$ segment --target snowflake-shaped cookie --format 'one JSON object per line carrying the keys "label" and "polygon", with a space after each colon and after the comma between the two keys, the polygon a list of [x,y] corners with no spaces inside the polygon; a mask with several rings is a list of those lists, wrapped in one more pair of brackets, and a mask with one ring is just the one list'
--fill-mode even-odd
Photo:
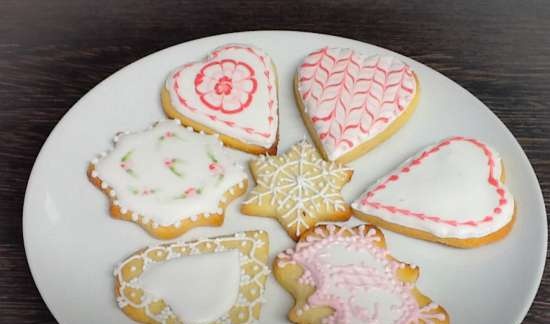
{"label": "snowflake-shaped cookie", "polygon": [[255,188],[251,191],[241,207],[243,214],[277,218],[294,240],[298,239],[303,232],[321,221],[344,221],[350,218],[351,212],[349,205],[342,198],[340,191],[345,184],[351,180],[352,170],[340,164],[324,161],[314,147],[306,141],[301,141],[290,148],[284,155],[273,157],[262,156],[250,163],[250,167],[257,184]]}

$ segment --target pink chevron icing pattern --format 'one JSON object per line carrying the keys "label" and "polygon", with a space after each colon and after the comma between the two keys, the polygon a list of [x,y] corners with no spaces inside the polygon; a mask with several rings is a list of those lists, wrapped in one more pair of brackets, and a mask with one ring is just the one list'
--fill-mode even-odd
{"label": "pink chevron icing pattern", "polygon": [[405,111],[414,98],[417,86],[413,73],[409,66],[392,56],[377,56],[367,57],[350,49],[334,48],[324,48],[308,55],[298,70],[298,90],[307,113],[330,159],[334,160],[380,133]]}

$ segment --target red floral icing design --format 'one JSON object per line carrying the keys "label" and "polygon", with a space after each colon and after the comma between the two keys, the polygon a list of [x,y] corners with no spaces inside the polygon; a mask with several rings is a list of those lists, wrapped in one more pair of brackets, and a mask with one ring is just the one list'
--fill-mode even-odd
{"label": "red floral icing design", "polygon": [[[269,58],[252,47],[240,45],[228,45],[220,48],[211,53],[209,59],[203,62],[187,63],[173,73],[169,90],[176,96],[180,107],[188,112],[202,115],[211,121],[236,130],[244,137],[256,136],[265,140],[271,138],[276,130],[273,126],[277,121],[277,97],[275,76],[271,71],[271,63]],[[188,99],[189,94],[184,93],[180,78],[191,68],[197,64],[204,65],[201,71],[212,62],[220,63],[225,60],[215,61],[219,56],[232,51],[244,51],[252,55],[254,59],[258,60],[263,68],[260,72],[251,69],[250,77],[245,76],[249,71],[243,64],[237,69],[238,63],[244,63],[233,60],[238,79],[243,83],[237,85],[237,92],[240,96],[240,108],[235,108],[235,99],[228,99],[229,106],[221,109],[220,97],[229,91],[229,85],[228,78],[214,75],[210,80],[211,74],[208,70],[209,79],[201,81],[194,94],[204,94],[201,103],[207,102],[210,106],[208,111],[201,107],[192,105]],[[238,115],[248,106],[252,104],[254,96],[258,89],[258,75],[263,75],[267,79],[266,86],[268,115],[267,120],[257,122],[267,124],[272,131],[264,131],[259,128],[244,125],[239,122]],[[231,83],[232,94],[234,82],[232,78]],[[207,95],[213,89],[215,94]],[[233,117],[227,119],[225,115],[232,115]],[[198,76],[195,76],[195,85],[197,82]],[[248,103],[248,96],[252,98]],[[210,85],[205,82],[212,82]]]}
{"label": "red floral icing design", "polygon": [[157,189],[153,189],[146,187],[142,189],[139,189],[135,187],[129,187],[129,190],[132,194],[137,195],[144,196],[148,196],[156,194],[158,191]]}
{"label": "red floral icing design", "polygon": [[211,175],[218,177],[219,180],[223,179],[225,172],[224,168],[223,167],[219,162],[217,158],[210,152],[206,152],[211,162],[208,166],[209,172],[210,170]]}
{"label": "red floral icing design", "polygon": [[195,90],[199,97],[202,103],[211,109],[220,111],[227,114],[232,114],[240,112],[249,106],[252,101],[253,95],[257,89],[257,82],[255,78],[253,69],[246,63],[229,59],[211,62],[202,67],[195,79]]}
{"label": "red floral icing design", "polygon": [[136,172],[134,171],[132,167],[132,163],[131,159],[133,154],[133,150],[129,150],[120,160],[120,164],[119,165],[125,172],[131,176],[136,178],[137,176]]}
{"label": "red floral icing design", "polygon": [[393,57],[385,56],[366,57],[350,49],[330,48],[324,48],[308,55],[298,70],[298,87],[304,107],[309,115],[317,133],[331,160],[335,159],[376,135],[389,126],[408,106],[412,100],[416,87],[416,82],[409,66]]}
{"label": "red floral icing design", "polygon": [[194,187],[190,187],[184,191],[184,194],[188,197],[193,197],[200,193],[200,188],[199,190]]}
{"label": "red floral icing design", "polygon": [[202,188],[190,187],[186,189],[185,189],[183,193],[181,194],[174,198],[176,199],[183,199],[195,197],[201,194],[202,194]]}
{"label": "red floral icing design", "polygon": [[181,172],[177,169],[177,165],[181,164],[184,162],[182,160],[174,158],[168,158],[164,160],[164,165],[175,175],[181,178],[184,176],[182,172]]}
{"label": "red floral icing design", "polygon": [[[507,191],[496,177],[494,170],[496,161],[491,150],[483,143],[475,139],[467,138],[456,136],[443,141],[430,149],[422,152],[399,170],[389,175],[379,184],[371,190],[365,193],[359,201],[360,204],[371,208],[385,210],[393,214],[416,218],[422,221],[427,221],[449,225],[454,227],[461,226],[470,226],[474,227],[484,223],[492,222],[502,211],[502,207],[510,203],[506,198]],[[376,194],[382,191],[393,184],[399,181],[401,175],[414,171],[414,169],[419,167],[423,161],[447,146],[458,142],[465,142],[470,143],[482,150],[487,159],[488,171],[487,182],[489,186],[493,188],[498,197],[498,203],[491,212],[483,217],[479,220],[474,220],[458,221],[450,219],[446,219],[440,215],[431,215],[418,211],[414,211],[402,208],[392,205],[386,205],[376,201]]]}
{"label": "red floral icing design", "polygon": [[184,140],[172,131],[165,131],[159,138],[159,142],[163,143],[161,142],[167,141],[172,139],[176,139],[182,141]]}

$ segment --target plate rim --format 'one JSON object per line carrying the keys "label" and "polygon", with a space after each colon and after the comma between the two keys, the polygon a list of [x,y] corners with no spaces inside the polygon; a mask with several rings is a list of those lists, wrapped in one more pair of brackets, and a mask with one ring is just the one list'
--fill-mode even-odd
{"label": "plate rim", "polygon": [[[291,30],[249,30],[227,33],[222,33],[194,39],[173,45],[151,53],[115,71],[91,88],[70,107],[57,122],[46,138],[37,154],[26,185],[22,213],[22,226],[25,257],[34,283],[43,301],[54,318],[60,323],[57,314],[47,299],[36,278],[37,269],[38,265],[34,264],[29,255],[29,251],[32,249],[28,232],[31,220],[29,202],[29,194],[33,187],[37,177],[36,173],[45,150],[50,144],[54,135],[62,128],[63,124],[69,122],[78,109],[80,103],[93,92],[102,87],[110,80],[125,70],[133,68],[148,58],[162,53],[184,44],[192,46],[192,43],[210,39],[238,35],[279,33],[327,37],[343,41],[364,44],[396,54],[424,67],[453,83],[483,105],[485,109],[491,116],[509,135],[529,167],[525,172],[535,180],[537,184],[538,194],[543,214],[547,215],[544,197],[539,180],[527,155],[511,131],[490,108],[468,90],[441,72],[411,57],[377,45],[345,37],[330,34]],[[539,256],[539,264],[536,272],[537,284],[531,286],[528,293],[529,297],[525,301],[521,311],[516,318],[515,323],[521,323],[527,314],[533,303],[540,286],[544,272],[548,247],[548,218],[543,217],[545,225],[541,230],[544,245]]]}

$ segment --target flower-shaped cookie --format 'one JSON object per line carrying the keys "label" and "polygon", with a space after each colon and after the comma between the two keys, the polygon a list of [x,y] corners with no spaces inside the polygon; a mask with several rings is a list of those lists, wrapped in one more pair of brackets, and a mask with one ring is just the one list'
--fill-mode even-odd
{"label": "flower-shaped cookie", "polygon": [[350,181],[352,174],[351,169],[339,164],[322,160],[319,154],[313,146],[306,141],[302,141],[292,146],[284,155],[273,157],[267,157],[263,156],[250,162],[250,167],[257,184],[255,188],[250,192],[241,207],[243,214],[261,216],[274,217],[282,224],[293,239],[297,240],[303,232],[320,221],[343,221],[349,219],[351,212],[349,205],[342,198],[340,191],[345,184]]}
{"label": "flower-shaped cookie", "polygon": [[183,128],[176,119],[156,123],[153,127],[141,132],[119,134],[115,139],[115,146],[113,150],[102,154],[91,162],[88,168],[88,176],[91,182],[108,195],[111,203],[110,211],[113,217],[135,222],[157,238],[168,239],[176,237],[196,226],[218,226],[223,223],[224,207],[247,190],[247,177],[245,171],[229,157],[221,142],[214,136],[196,133],[191,129]]}

